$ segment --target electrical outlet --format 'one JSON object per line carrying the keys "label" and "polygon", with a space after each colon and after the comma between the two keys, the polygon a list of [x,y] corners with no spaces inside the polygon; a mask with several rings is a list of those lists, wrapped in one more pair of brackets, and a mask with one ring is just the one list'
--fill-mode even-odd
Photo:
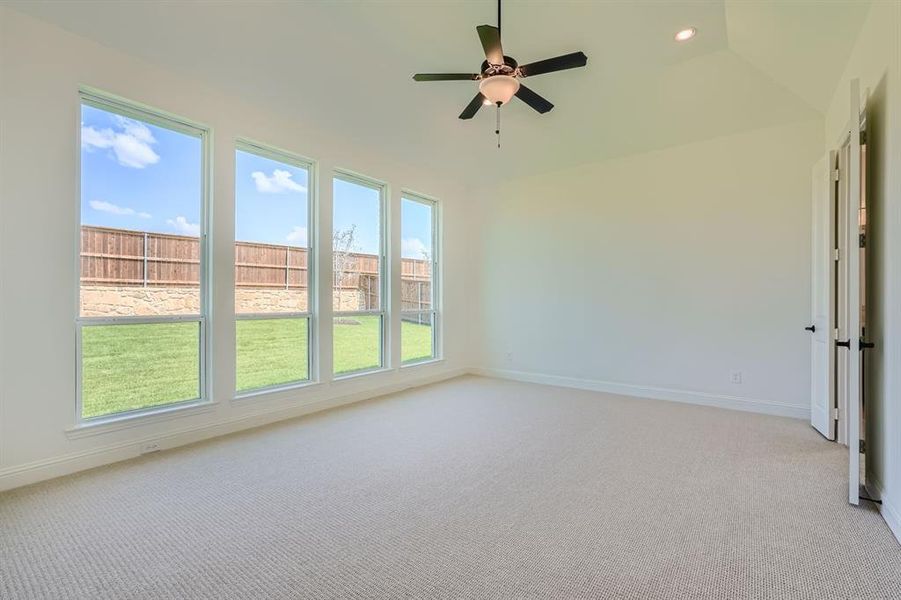
{"label": "electrical outlet", "polygon": [[513,358],[513,353],[511,352],[506,352],[505,356],[505,360],[507,363],[511,363]]}
{"label": "electrical outlet", "polygon": [[145,454],[160,451],[161,447],[160,443],[156,441],[152,441],[141,444],[140,449],[140,454]]}
{"label": "electrical outlet", "polygon": [[736,384],[742,384],[742,372],[734,370],[730,372],[730,379],[731,383]]}

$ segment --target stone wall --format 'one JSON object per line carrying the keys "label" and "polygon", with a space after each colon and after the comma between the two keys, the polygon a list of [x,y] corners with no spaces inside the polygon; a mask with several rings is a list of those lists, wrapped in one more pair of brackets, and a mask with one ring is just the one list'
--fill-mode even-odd
{"label": "stone wall", "polygon": [[[92,317],[143,316],[185,314],[199,314],[199,288],[190,286],[158,287],[83,285],[81,289],[81,316]],[[238,288],[235,293],[236,313],[262,313],[303,312],[308,310],[308,293],[306,289]],[[333,296],[335,311],[347,311],[360,310],[363,305],[363,293],[359,290],[343,290]]]}
{"label": "stone wall", "polygon": [[252,288],[236,288],[235,293],[235,309],[237,313],[262,313],[285,312],[304,312],[308,310],[308,293],[306,289],[289,289],[268,288],[264,289]]}
{"label": "stone wall", "polygon": [[183,314],[196,314],[200,312],[199,303],[199,288],[191,286],[175,287],[100,286],[82,285],[81,290],[81,316],[95,317],[140,316]]}

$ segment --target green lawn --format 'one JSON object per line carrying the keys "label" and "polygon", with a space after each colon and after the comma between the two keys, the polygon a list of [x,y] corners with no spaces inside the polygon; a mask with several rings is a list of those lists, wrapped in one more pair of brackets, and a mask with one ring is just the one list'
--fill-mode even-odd
{"label": "green lawn", "polygon": [[[89,418],[126,411],[147,408],[197,398],[199,394],[199,324],[187,323],[91,326],[82,328],[82,417]],[[294,318],[267,320],[239,320],[236,325],[237,363],[237,390],[242,391],[308,379],[307,320]],[[379,316],[336,319],[334,334],[334,369],[337,375],[379,367]],[[431,326],[402,321],[402,360],[407,363],[432,357]]]}
{"label": "green lawn", "polygon": [[[334,372],[339,375],[379,367],[381,363],[379,355],[379,329],[380,317],[376,316],[336,317],[333,339],[334,352],[333,359]],[[403,362],[408,363],[432,357],[431,325],[402,321],[401,345]]]}
{"label": "green lawn", "polygon": [[82,328],[82,417],[87,418],[118,412],[150,407],[197,398],[199,394],[199,324],[195,322],[153,324],[92,326]]}
{"label": "green lawn", "polygon": [[292,318],[290,319],[258,320],[237,320],[236,325],[236,387],[239,392],[296,381],[308,380],[307,338],[307,318]]}

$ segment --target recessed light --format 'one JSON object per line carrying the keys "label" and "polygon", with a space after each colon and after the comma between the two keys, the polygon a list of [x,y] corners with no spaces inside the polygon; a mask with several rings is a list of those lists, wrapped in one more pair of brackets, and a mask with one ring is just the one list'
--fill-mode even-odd
{"label": "recessed light", "polygon": [[687,41],[691,39],[696,35],[697,31],[693,26],[688,28],[684,29],[675,34],[675,40],[678,42],[683,42]]}

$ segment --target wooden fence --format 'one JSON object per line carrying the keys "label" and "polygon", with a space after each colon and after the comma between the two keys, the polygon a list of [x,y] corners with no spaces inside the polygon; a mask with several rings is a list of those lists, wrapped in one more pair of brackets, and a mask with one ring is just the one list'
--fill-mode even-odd
{"label": "wooden fence", "polygon": [[[200,245],[197,237],[89,226],[81,226],[81,280],[83,285],[160,287],[198,286],[200,274]],[[309,269],[307,249],[288,246],[245,242],[235,242],[235,282],[237,287],[267,289],[307,289]],[[378,304],[378,256],[351,252],[341,262],[342,277],[336,276],[336,288],[360,291],[363,308],[372,308]],[[404,310],[428,310],[431,306],[431,266],[428,260],[406,259],[401,260],[402,306]]]}
{"label": "wooden fence", "polygon": [[198,285],[200,270],[200,248],[198,239],[183,236],[105,228],[82,226],[81,231],[81,280],[82,284],[164,286]]}

